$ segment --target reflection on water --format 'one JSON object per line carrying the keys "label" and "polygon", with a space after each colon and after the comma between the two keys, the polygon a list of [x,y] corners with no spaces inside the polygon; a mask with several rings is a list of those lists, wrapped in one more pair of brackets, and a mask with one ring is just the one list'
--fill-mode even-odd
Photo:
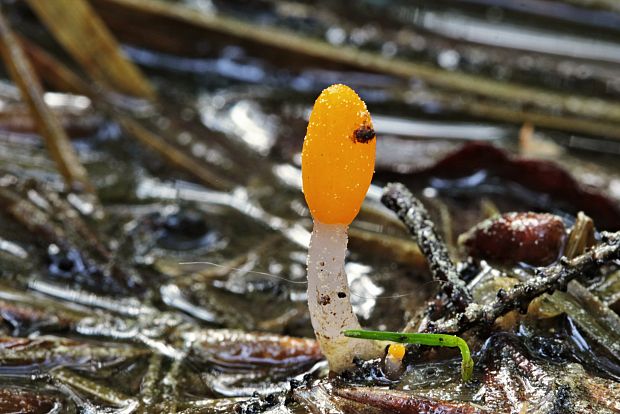
{"label": "reflection on water", "polygon": [[470,18],[454,14],[444,14],[429,12],[421,12],[414,23],[418,23],[424,29],[453,39],[487,45],[555,55],[581,59],[587,59],[613,63],[620,63],[620,47],[617,43],[604,41],[594,38],[581,37],[567,34],[560,35],[556,32],[532,27],[528,28],[521,25],[513,25]]}

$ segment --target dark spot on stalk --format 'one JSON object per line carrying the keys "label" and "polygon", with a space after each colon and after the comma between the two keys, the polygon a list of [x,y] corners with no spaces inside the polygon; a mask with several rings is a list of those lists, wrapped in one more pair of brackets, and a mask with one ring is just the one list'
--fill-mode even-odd
{"label": "dark spot on stalk", "polygon": [[331,299],[329,295],[325,295],[321,294],[319,297],[318,302],[320,305],[324,306],[330,303],[331,301]]}
{"label": "dark spot on stalk", "polygon": [[369,142],[373,140],[375,137],[375,133],[374,129],[366,125],[362,125],[362,126],[355,130],[354,133],[354,142],[364,143],[364,144]]}
{"label": "dark spot on stalk", "polygon": [[338,294],[337,294],[339,298],[346,298],[347,294],[346,296],[346,293],[342,292],[338,292]]}

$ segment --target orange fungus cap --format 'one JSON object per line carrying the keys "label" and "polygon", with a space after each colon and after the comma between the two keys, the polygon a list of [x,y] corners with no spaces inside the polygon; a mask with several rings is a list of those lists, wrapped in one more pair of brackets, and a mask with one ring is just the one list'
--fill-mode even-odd
{"label": "orange fungus cap", "polygon": [[371,118],[365,104],[351,88],[341,84],[337,84],[329,87],[322,92],[317,99],[310,117],[302,152],[302,167],[303,189],[306,201],[314,219],[327,224],[350,224],[359,211],[368,189],[374,172],[376,140]]}

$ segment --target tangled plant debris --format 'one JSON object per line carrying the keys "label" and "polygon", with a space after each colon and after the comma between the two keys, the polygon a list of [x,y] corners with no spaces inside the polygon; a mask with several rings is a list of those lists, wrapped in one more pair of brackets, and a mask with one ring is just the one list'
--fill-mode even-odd
{"label": "tangled plant debris", "polygon": [[[613,233],[603,232],[601,236],[601,243],[582,254],[571,259],[564,257],[557,263],[549,266],[536,268],[533,278],[508,290],[501,289],[497,291],[496,300],[489,304],[470,303],[452,318],[432,322],[425,328],[431,332],[451,333],[459,333],[478,325],[492,325],[496,319],[510,311],[517,309],[526,312],[530,301],[545,293],[552,293],[556,290],[566,290],[568,283],[577,278],[587,279],[597,274],[601,267],[620,259],[620,232]],[[559,248],[557,241],[563,239],[563,225],[558,220],[544,216],[543,224],[540,219],[530,220],[523,220],[524,216],[530,218],[536,217],[531,212],[525,215],[510,214],[504,217],[491,219],[472,230],[475,240],[481,237],[474,234],[479,231],[487,232],[496,227],[503,228],[496,233],[500,240],[509,240],[517,245],[532,244],[531,235],[541,235],[540,243],[543,250],[556,248],[550,253],[557,255]],[[412,234],[418,236],[420,245],[426,243],[429,251],[435,249],[429,254],[431,262],[433,254],[447,255],[444,247],[441,243],[431,244],[424,240],[425,234],[434,234],[433,225],[415,218],[428,214],[420,202],[401,184],[391,184],[386,187],[382,200],[386,206],[396,211]],[[438,262],[437,268],[441,266],[448,269],[433,270],[435,275],[452,270],[455,278],[464,288],[469,298],[471,296],[449,260]],[[523,219],[517,226],[506,225],[506,217],[513,223]],[[513,250],[515,256],[511,260],[521,259],[520,250]],[[552,231],[540,231],[541,227],[549,227]],[[552,233],[551,240],[546,240],[548,233]],[[454,301],[453,297],[449,296],[449,300]]]}

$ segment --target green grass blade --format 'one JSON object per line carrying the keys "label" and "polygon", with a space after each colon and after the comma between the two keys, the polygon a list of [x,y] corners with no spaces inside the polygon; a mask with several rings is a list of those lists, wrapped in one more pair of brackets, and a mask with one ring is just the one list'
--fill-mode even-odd
{"label": "green grass blade", "polygon": [[415,344],[431,346],[458,347],[462,355],[461,374],[463,381],[469,381],[472,376],[474,364],[467,343],[461,338],[456,336],[443,334],[421,333],[406,333],[362,330],[346,330],[342,333],[348,337],[373,340],[388,341],[400,343]]}

